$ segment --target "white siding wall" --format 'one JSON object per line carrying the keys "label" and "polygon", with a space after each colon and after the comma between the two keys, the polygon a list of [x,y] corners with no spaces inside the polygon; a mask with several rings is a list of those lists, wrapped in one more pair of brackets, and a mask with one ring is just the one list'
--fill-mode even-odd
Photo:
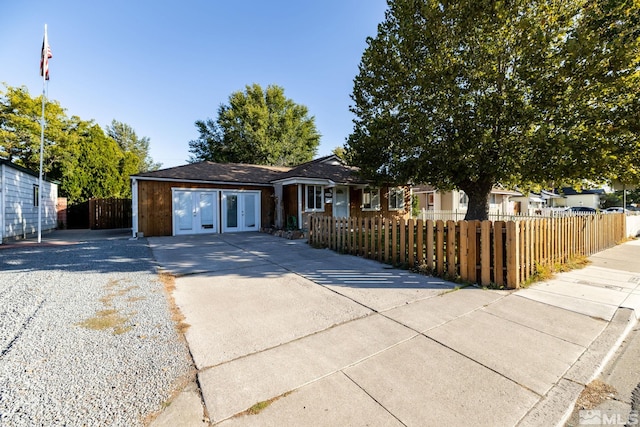
{"label": "white siding wall", "polygon": [[[38,207],[34,205],[33,194],[34,188],[39,182],[37,177],[5,164],[0,164],[0,214],[4,216],[0,222],[2,229],[0,240],[9,238],[22,236],[25,231],[27,235],[37,233],[38,223]],[[42,231],[54,229],[57,225],[57,217],[56,206],[58,193],[56,184],[45,181],[41,190],[42,216]]]}

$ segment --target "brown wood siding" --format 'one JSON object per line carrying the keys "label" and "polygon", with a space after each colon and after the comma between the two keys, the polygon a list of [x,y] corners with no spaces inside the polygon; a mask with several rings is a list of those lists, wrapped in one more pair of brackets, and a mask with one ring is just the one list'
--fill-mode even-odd
{"label": "brown wood siding", "polygon": [[287,226],[287,222],[288,218],[292,216],[296,218],[297,222],[297,214],[298,198],[297,185],[288,185],[283,187],[283,197],[284,217],[283,219],[285,228]]}
{"label": "brown wood siding", "polygon": [[196,189],[201,188],[225,190],[256,190],[261,191],[261,227],[267,227],[272,225],[274,221],[275,206],[273,197],[274,191],[272,187],[243,185],[239,186],[201,183],[191,183],[163,181],[138,180],[138,231],[144,233],[145,236],[169,236],[173,235],[172,224],[172,188],[187,189]]}

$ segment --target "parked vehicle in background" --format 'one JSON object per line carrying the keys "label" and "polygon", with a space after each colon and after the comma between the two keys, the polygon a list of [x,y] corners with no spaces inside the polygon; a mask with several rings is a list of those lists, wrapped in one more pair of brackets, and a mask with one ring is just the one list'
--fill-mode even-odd
{"label": "parked vehicle in background", "polygon": [[623,213],[627,211],[627,210],[622,207],[610,207],[603,210],[604,213]]}
{"label": "parked vehicle in background", "polygon": [[565,210],[565,212],[571,213],[586,214],[593,214],[597,213],[597,210],[593,208],[581,206],[576,206],[574,207],[570,207]]}

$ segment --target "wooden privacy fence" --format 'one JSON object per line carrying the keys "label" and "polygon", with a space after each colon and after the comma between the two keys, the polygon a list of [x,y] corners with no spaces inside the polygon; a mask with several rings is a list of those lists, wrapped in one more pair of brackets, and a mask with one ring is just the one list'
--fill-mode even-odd
{"label": "wooden privacy fence", "polygon": [[623,214],[609,214],[558,218],[534,219],[518,221],[486,221],[400,220],[381,218],[335,218],[324,216],[313,216],[310,221],[309,244],[329,248],[336,251],[362,256],[394,265],[413,267],[420,266],[440,277],[458,278],[467,282],[516,288],[534,274],[539,266],[563,263],[577,256],[587,256],[613,246],[625,237],[625,219]]}
{"label": "wooden privacy fence", "polygon": [[101,199],[93,198],[89,200],[89,225],[91,229],[103,229],[132,228],[132,203],[131,199],[125,199],[109,198]]}

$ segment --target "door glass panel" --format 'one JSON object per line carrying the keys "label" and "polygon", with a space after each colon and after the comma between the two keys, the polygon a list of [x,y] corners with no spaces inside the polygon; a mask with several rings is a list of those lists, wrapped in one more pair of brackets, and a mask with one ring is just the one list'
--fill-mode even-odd
{"label": "door glass panel", "polygon": [[200,193],[200,224],[202,229],[213,229],[214,222],[214,218],[213,193]]}
{"label": "door glass panel", "polygon": [[238,196],[234,194],[235,195],[227,195],[226,200],[226,212],[227,228],[238,228]]}
{"label": "door glass panel", "polygon": [[256,195],[252,194],[245,194],[244,197],[244,226],[247,228],[252,228],[256,226]]}
{"label": "door glass panel", "polygon": [[178,226],[179,230],[191,230],[193,226],[192,211],[192,194],[189,192],[177,192],[177,208],[175,213],[178,218]]}

